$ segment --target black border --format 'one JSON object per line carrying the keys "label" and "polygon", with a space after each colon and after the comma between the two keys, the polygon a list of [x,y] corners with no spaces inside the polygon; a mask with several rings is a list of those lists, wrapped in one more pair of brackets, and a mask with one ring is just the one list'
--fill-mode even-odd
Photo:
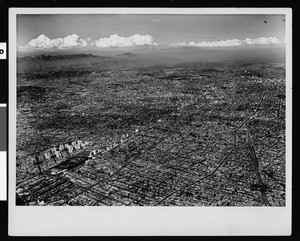
{"label": "black border", "polygon": [[[138,7],[143,8],[150,7],[161,8],[165,7],[172,8],[190,8],[213,7],[239,7],[280,8],[285,7],[292,8],[293,13],[293,42],[298,43],[295,28],[295,16],[297,16],[296,5],[296,0],[222,0],[208,0],[204,1],[188,0],[161,0],[157,1],[127,0],[86,0],[82,1],[68,0],[0,0],[0,42],[7,42],[7,61],[0,60],[1,85],[0,92],[0,103],[7,103],[8,109],[8,63],[9,57],[8,34],[8,16],[9,8],[16,7],[20,8],[23,7],[42,7],[60,7],[64,8],[71,7],[84,7],[88,8],[93,7],[129,7],[127,8]],[[41,240],[52,240],[58,238],[69,240],[85,240],[86,237],[12,237],[8,236],[8,201],[0,201],[0,240],[30,240],[34,239]],[[247,239],[264,240],[268,240],[272,239],[277,240],[288,239],[297,237],[295,206],[292,205],[293,210],[292,215],[292,235],[288,237],[262,236],[248,236]],[[297,163],[293,162],[293,169],[292,173],[293,179],[293,188],[292,203],[296,203],[295,180],[297,175],[296,170]],[[209,237],[205,236],[200,238],[214,239],[219,240],[224,238],[232,240],[240,240],[239,236],[217,237]],[[297,79],[295,68],[297,54],[293,54],[293,66],[295,66],[293,69],[293,79]],[[153,238],[158,239],[159,237],[154,236],[152,237],[127,237],[129,239],[148,239]],[[176,237],[184,240],[199,239],[196,235],[195,237]],[[9,125],[8,118],[9,114],[7,109],[7,134],[6,138],[8,144],[8,127]],[[102,237],[101,238],[116,239],[118,240],[126,237]],[[293,135],[293,142],[297,140],[294,138],[298,134],[293,125],[293,131],[296,135]],[[293,94],[293,109],[295,108],[296,102]],[[173,240],[175,238],[164,236],[165,239]],[[297,83],[293,81],[293,90]],[[7,161],[8,159],[8,145],[7,143]],[[296,53],[295,48],[293,44],[293,52]],[[97,237],[87,237],[95,240]],[[7,176],[7,189],[8,187],[8,174]],[[295,115],[292,116],[294,121]],[[8,164],[7,169],[8,172]],[[8,198],[8,190],[7,195]]]}

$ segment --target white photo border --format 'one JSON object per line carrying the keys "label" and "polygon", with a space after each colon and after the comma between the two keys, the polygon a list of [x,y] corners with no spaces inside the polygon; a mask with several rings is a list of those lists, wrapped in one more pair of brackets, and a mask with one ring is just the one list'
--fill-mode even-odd
{"label": "white photo border", "polygon": [[[291,235],[292,148],[292,9],[288,8],[9,8],[9,15],[9,124],[9,156],[9,191],[8,195],[9,207],[9,235],[16,236],[157,236],[174,235],[178,236],[211,235],[215,236],[226,235],[234,236],[239,235]],[[16,166],[16,72],[16,41],[17,29],[16,20],[18,14],[285,14],[286,18],[286,207],[280,207],[109,207],[39,206],[15,206]]]}

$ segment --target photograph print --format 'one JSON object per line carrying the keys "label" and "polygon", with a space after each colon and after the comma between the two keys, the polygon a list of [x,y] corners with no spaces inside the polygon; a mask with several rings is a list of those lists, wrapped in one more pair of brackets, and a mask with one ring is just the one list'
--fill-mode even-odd
{"label": "photograph print", "polygon": [[286,14],[117,14],[18,14],[16,18],[17,85],[16,116],[16,206],[149,206],[242,207],[266,206],[286,207]]}

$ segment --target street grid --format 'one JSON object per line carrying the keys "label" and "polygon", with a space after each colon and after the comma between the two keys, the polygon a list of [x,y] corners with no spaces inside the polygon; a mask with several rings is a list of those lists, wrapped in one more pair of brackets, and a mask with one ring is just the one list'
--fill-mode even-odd
{"label": "street grid", "polygon": [[[58,84],[64,80],[59,78],[50,82],[39,80],[26,85],[48,84],[52,91],[35,102],[28,100],[30,94],[20,96],[18,104],[17,131],[17,149],[29,151],[27,155],[19,156],[17,160],[17,197],[24,203],[29,205],[148,206],[285,206],[285,105],[284,100],[285,84],[284,73],[279,71],[271,73],[269,77],[261,77],[231,73],[231,69],[236,66],[217,66],[222,72],[207,68],[206,72],[197,68],[170,68],[171,74],[162,68],[147,70],[126,69],[121,71],[108,71],[104,74],[93,74],[88,84],[77,83],[75,78],[73,88]],[[91,143],[69,154],[62,150],[61,157],[35,164],[31,157],[43,153],[52,146],[68,143],[73,140],[82,140]],[[101,150],[97,155],[86,159],[80,164],[57,175],[51,175],[51,170],[63,163],[67,163],[83,150]],[[69,122],[65,121],[64,110],[58,113],[62,123],[47,123],[47,117],[52,114],[47,111],[55,103],[61,103],[61,99],[73,105],[74,113],[70,114]],[[122,122],[122,111],[126,110],[133,111],[135,106],[137,115],[132,116],[124,114],[128,118],[126,124]],[[265,66],[264,71],[270,73],[274,66]],[[87,123],[83,124],[74,120],[80,116]],[[24,88],[25,80],[20,79],[19,86]],[[87,129],[88,124],[95,128]],[[122,74],[123,80],[117,80]],[[102,96],[99,92],[107,94]]]}

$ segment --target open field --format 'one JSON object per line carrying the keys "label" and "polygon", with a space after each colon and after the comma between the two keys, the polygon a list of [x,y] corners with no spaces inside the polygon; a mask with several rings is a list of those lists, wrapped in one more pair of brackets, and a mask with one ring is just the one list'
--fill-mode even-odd
{"label": "open field", "polygon": [[[57,57],[23,58],[18,61],[17,92],[17,204],[25,205],[90,205],[169,206],[285,206],[285,66],[281,64],[256,63],[240,64],[227,62],[213,63],[190,63],[171,65],[152,65],[144,66],[132,56],[123,56],[118,59],[97,57],[90,55]],[[65,147],[57,148],[58,154],[45,159],[43,155],[50,149],[79,139],[88,144],[67,151]],[[84,150],[97,150],[93,157],[77,156]]]}

